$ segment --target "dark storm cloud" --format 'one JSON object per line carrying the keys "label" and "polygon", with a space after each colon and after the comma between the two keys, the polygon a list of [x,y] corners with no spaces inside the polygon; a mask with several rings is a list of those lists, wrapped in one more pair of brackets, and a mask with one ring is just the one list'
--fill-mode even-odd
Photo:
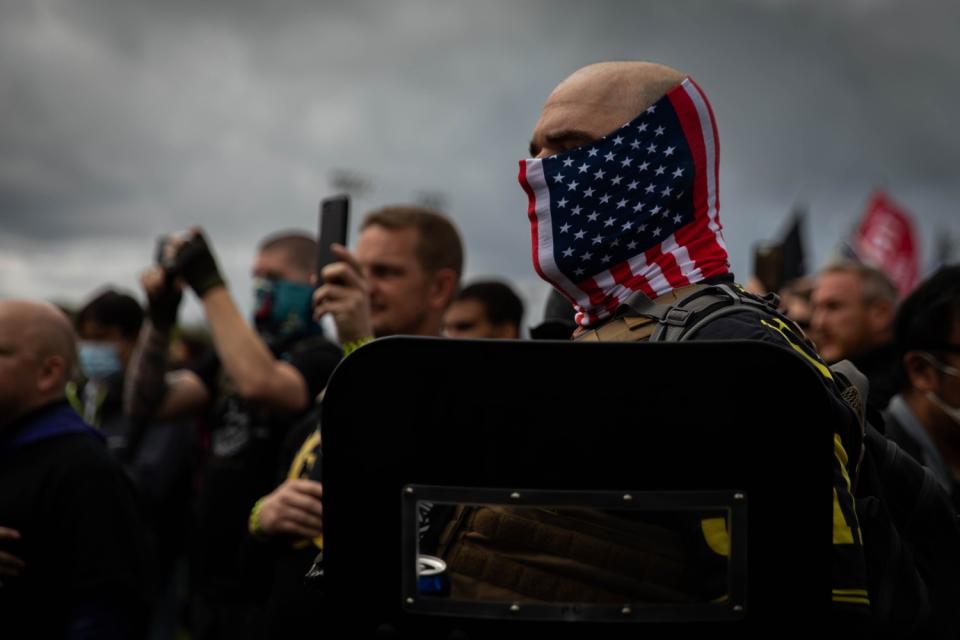
{"label": "dark storm cloud", "polygon": [[[0,260],[0,291],[66,295],[93,288],[109,271],[85,263],[106,259],[129,286],[147,258],[152,236],[199,222],[208,229],[236,282],[245,282],[246,263],[259,236],[279,227],[312,228],[317,200],[333,190],[328,179],[337,168],[360,172],[374,187],[356,200],[358,212],[390,201],[410,201],[423,192],[440,193],[468,241],[468,273],[513,277],[535,301],[544,291],[530,271],[524,195],[516,185],[516,170],[541,104],[556,83],[581,65],[598,60],[648,58],[688,71],[712,98],[721,136],[721,214],[738,273],[748,270],[750,244],[776,232],[794,201],[808,202],[818,262],[852,223],[872,187],[882,183],[917,214],[928,237],[937,225],[951,225],[960,188],[955,177],[960,161],[960,132],[951,122],[960,91],[952,80],[960,69],[960,8],[949,2],[790,1],[560,2],[487,3],[409,2],[232,2],[62,1],[5,4],[0,10]],[[36,264],[45,251],[70,257],[70,274],[53,273]]]}

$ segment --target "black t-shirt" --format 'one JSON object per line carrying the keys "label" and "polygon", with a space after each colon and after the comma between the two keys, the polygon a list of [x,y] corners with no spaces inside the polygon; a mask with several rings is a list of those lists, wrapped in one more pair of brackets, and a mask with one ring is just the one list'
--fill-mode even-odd
{"label": "black t-shirt", "polygon": [[[50,437],[9,451],[0,447],[0,525],[20,531],[20,541],[0,540],[0,548],[19,556],[27,565],[18,578],[3,577],[0,592],[0,635],[5,638],[29,637],[33,638],[62,637],[69,621],[108,609],[134,627],[141,623],[144,610],[144,532],[138,517],[133,490],[119,464],[109,455],[103,443],[92,434],[72,433]],[[129,627],[120,632],[127,638],[132,632]],[[49,408],[33,414],[42,416]]]}
{"label": "black t-shirt", "polygon": [[[198,551],[195,565],[200,589],[225,594],[235,590],[249,594],[254,584],[263,582],[263,577],[246,563],[243,551],[249,513],[255,501],[273,489],[280,444],[306,411],[296,414],[278,413],[246,401],[238,395],[214,354],[194,370],[207,387],[213,400],[207,420],[210,430],[210,451],[203,465],[202,484],[198,501]],[[307,384],[309,396],[313,398],[322,390],[341,356],[340,349],[318,335],[273,349],[275,356],[288,362],[300,372]]]}

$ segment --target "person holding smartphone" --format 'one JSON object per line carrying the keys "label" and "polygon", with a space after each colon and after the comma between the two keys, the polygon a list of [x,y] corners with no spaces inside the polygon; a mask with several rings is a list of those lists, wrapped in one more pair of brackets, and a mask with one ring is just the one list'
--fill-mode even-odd
{"label": "person holding smartphone", "polygon": [[[261,592],[267,580],[266,567],[253,567],[244,551],[247,516],[254,502],[274,485],[277,455],[284,437],[314,407],[314,400],[340,358],[340,349],[325,338],[311,314],[312,278],[317,252],[317,241],[303,233],[279,233],[262,241],[253,263],[255,310],[252,325],[243,318],[225,282],[202,229],[195,228],[184,234],[162,239],[156,263],[140,279],[148,298],[148,317],[132,357],[125,395],[125,411],[136,421],[171,419],[191,415],[201,417],[209,430],[209,448],[201,462],[201,487],[198,499],[198,527],[195,559],[190,570],[194,579],[194,638],[242,638],[257,634],[261,624]],[[192,369],[167,372],[167,347],[184,286],[190,287],[200,301],[212,333],[216,353]]]}
{"label": "person holding smartphone", "polygon": [[[457,229],[445,215],[419,207],[395,206],[372,211],[364,220],[354,251],[335,243],[330,250],[335,260],[324,267],[320,275],[323,283],[314,292],[314,318],[331,314],[346,356],[376,338],[397,335],[440,337],[443,316],[456,292],[463,266],[463,245]],[[273,491],[259,500],[250,515],[249,528],[254,537],[281,550],[277,558],[268,609],[267,637],[293,637],[316,620],[323,596],[304,585],[303,578],[322,545],[323,519],[320,473],[320,436],[316,423],[303,436],[302,445],[285,468],[285,480]],[[371,389],[371,401],[376,399],[376,389]]]}

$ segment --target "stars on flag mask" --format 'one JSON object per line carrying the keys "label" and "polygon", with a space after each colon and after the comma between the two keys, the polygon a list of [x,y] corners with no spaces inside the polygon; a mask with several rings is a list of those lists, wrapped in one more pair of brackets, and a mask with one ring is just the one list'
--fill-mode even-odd
{"label": "stars on flag mask", "polygon": [[630,122],[603,137],[576,149],[543,159],[520,160],[519,182],[529,196],[528,216],[531,226],[533,265],[538,274],[571,301],[577,311],[576,322],[585,327],[594,326],[610,316],[636,290],[653,299],[674,289],[730,272],[718,214],[718,168],[719,146],[712,111],[704,94],[689,77]]}

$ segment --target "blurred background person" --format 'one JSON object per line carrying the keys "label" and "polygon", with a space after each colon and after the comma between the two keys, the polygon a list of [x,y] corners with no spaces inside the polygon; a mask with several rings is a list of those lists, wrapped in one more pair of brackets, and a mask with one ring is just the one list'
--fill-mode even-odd
{"label": "blurred background person", "polygon": [[[306,234],[285,232],[269,236],[260,244],[252,265],[256,305],[253,327],[245,321],[225,283],[211,248],[199,228],[164,240],[159,262],[143,275],[142,282],[149,301],[149,313],[132,360],[125,396],[126,412],[138,421],[199,417],[208,425],[210,445],[201,463],[201,483],[197,503],[197,543],[190,568],[193,587],[193,633],[195,638],[240,638],[260,636],[270,571],[245,552],[247,518],[255,501],[274,486],[277,461],[281,444],[293,427],[314,407],[314,400],[340,358],[340,349],[324,338],[320,326],[312,320],[311,283],[317,257],[317,242]],[[168,345],[180,302],[182,284],[189,285],[200,301],[212,333],[215,353],[192,369],[167,371]]]}
{"label": "blurred background person", "polygon": [[896,390],[896,373],[898,366],[895,347],[893,343],[893,321],[896,310],[898,296],[896,287],[882,271],[864,264],[853,262],[837,262],[825,268],[818,274],[812,294],[811,336],[824,360],[831,364],[848,358],[868,378],[870,385],[868,403],[879,410],[884,409]]}
{"label": "blurred background person", "polygon": [[152,638],[174,638],[186,603],[186,594],[177,592],[178,582],[173,576],[183,576],[186,570],[184,557],[192,528],[193,488],[196,436],[192,423],[180,421],[154,421],[149,424],[135,423],[123,413],[123,392],[125,375],[143,322],[144,313],[139,303],[130,295],[111,289],[104,289],[93,297],[76,313],[74,321],[79,341],[78,357],[83,380],[80,384],[70,383],[67,389],[70,402],[88,423],[100,429],[106,439],[108,449],[122,465],[133,482],[149,534],[153,562],[150,573],[151,583],[157,598],[150,626]]}
{"label": "blurred background person", "polygon": [[211,339],[208,332],[201,328],[195,327],[189,328],[181,326],[176,327],[173,331],[169,349],[169,366],[171,370],[191,368],[209,357],[212,349]]}
{"label": "blurred background person", "polygon": [[452,338],[519,339],[524,309],[522,301],[508,284],[497,281],[477,281],[463,288],[454,299],[443,318],[444,335]]}
{"label": "blurred background person", "polygon": [[551,288],[544,306],[543,317],[541,323],[529,329],[531,338],[537,340],[570,340],[577,326],[575,319],[575,310],[572,304],[558,290]]}
{"label": "blurred background person", "polygon": [[780,297],[780,309],[783,313],[796,322],[799,327],[809,334],[813,310],[811,300],[814,284],[814,279],[808,276],[804,276],[791,281],[783,286],[778,293]]}
{"label": "blurred background person", "polygon": [[895,327],[896,345],[902,368],[900,393],[893,397],[885,414],[886,435],[917,460],[928,468],[951,495],[955,510],[960,511],[960,266],[944,267],[918,287],[903,303],[897,316]]}
{"label": "blurred background person", "polygon": [[66,400],[66,387],[76,360],[75,334],[67,317],[52,305],[27,300],[0,300],[0,525],[4,530],[0,544],[9,565],[11,556],[20,560],[16,576],[0,575],[0,634],[5,638],[133,638],[143,636],[146,607],[144,585],[145,563],[144,534],[130,483],[118,464],[107,451],[101,434],[83,421]]}

